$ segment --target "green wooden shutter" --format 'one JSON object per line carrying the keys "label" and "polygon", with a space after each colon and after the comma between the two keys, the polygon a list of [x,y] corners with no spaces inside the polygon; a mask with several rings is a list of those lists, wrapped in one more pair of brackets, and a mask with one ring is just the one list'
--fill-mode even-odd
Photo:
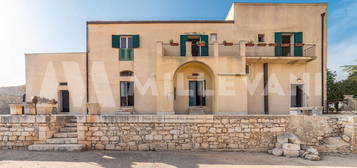
{"label": "green wooden shutter", "polygon": [[134,50],[131,48],[123,48],[119,49],[119,60],[122,61],[131,61],[133,60]]}
{"label": "green wooden shutter", "polygon": [[132,36],[133,40],[133,46],[132,44],[133,48],[139,48],[140,46],[140,40],[139,35],[134,35]]}
{"label": "green wooden shutter", "polygon": [[120,36],[118,35],[112,35],[112,48],[120,48]]}
{"label": "green wooden shutter", "polygon": [[188,36],[186,35],[180,35],[180,52],[181,56],[186,56],[186,42],[188,38]]}
{"label": "green wooden shutter", "polygon": [[[303,33],[301,32],[295,32],[294,35],[294,44],[301,43],[303,43]],[[294,49],[294,56],[303,56],[303,47],[301,46],[295,46]]]}
{"label": "green wooden shutter", "polygon": [[275,32],[275,42],[277,46],[275,48],[275,56],[282,56],[282,46],[281,48],[282,40],[282,33],[280,32]]}
{"label": "green wooden shutter", "polygon": [[201,56],[208,56],[209,55],[209,51],[208,44],[209,46],[208,41],[209,43],[208,39],[208,35],[201,35],[200,38],[201,36],[201,41],[204,41],[205,42],[205,46],[202,46],[201,49]]}

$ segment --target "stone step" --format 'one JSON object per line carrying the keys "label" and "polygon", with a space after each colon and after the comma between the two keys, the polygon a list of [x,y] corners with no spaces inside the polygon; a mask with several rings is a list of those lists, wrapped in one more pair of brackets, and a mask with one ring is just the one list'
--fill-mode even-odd
{"label": "stone step", "polygon": [[65,123],[65,127],[76,127],[77,125],[77,123],[75,122],[71,122],[69,123]]}
{"label": "stone step", "polygon": [[60,132],[68,133],[69,132],[77,132],[77,127],[62,127],[64,128],[60,128]]}
{"label": "stone step", "polygon": [[66,123],[77,123],[77,120],[71,120]]}
{"label": "stone step", "polygon": [[86,150],[85,149],[85,145],[81,144],[33,144],[35,145],[30,145],[28,148],[28,150],[35,151],[55,151],[68,152],[72,152],[77,151],[77,152]]}
{"label": "stone step", "polygon": [[77,137],[77,133],[73,132],[70,132],[66,133],[55,133],[53,137],[56,138],[76,138]]}
{"label": "stone step", "polygon": [[47,139],[46,142],[46,143],[51,144],[74,144],[78,143],[78,142],[77,138],[49,138],[51,139]]}

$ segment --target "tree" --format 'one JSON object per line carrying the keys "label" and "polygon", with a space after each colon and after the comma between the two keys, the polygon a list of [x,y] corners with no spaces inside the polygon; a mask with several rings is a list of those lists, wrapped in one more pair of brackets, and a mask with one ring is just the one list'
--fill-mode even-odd
{"label": "tree", "polygon": [[335,110],[338,111],[338,103],[343,100],[344,96],[342,86],[342,82],[336,80],[336,76],[337,76],[336,72],[331,72],[333,71],[328,70],[327,75],[327,94],[328,104],[334,104]]}
{"label": "tree", "polygon": [[348,73],[348,75],[347,79],[343,80],[343,91],[344,95],[354,95],[355,99],[357,96],[357,65],[347,65],[342,67],[344,68],[343,70]]}

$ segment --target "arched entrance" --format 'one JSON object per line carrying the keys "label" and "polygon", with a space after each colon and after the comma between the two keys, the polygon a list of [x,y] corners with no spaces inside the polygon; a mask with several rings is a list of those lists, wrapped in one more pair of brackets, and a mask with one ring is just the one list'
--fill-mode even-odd
{"label": "arched entrance", "polygon": [[214,101],[213,99],[214,91],[214,74],[212,70],[205,64],[201,62],[196,61],[192,61],[179,66],[174,75],[174,106],[175,114],[212,114],[213,105]]}

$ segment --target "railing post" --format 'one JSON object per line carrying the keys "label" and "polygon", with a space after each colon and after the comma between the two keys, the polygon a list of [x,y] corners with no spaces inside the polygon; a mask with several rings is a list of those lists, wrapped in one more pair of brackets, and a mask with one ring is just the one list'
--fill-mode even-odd
{"label": "railing post", "polygon": [[215,42],[213,46],[214,57],[218,57],[219,55],[219,46],[218,42]]}
{"label": "railing post", "polygon": [[240,41],[239,44],[239,49],[240,57],[245,57],[246,55],[246,44],[245,46],[246,42],[244,41]]}
{"label": "railing post", "polygon": [[157,55],[158,57],[162,57],[163,55],[163,51],[164,53],[163,48],[163,42],[161,41],[157,41],[157,46],[156,44],[157,50]]}

